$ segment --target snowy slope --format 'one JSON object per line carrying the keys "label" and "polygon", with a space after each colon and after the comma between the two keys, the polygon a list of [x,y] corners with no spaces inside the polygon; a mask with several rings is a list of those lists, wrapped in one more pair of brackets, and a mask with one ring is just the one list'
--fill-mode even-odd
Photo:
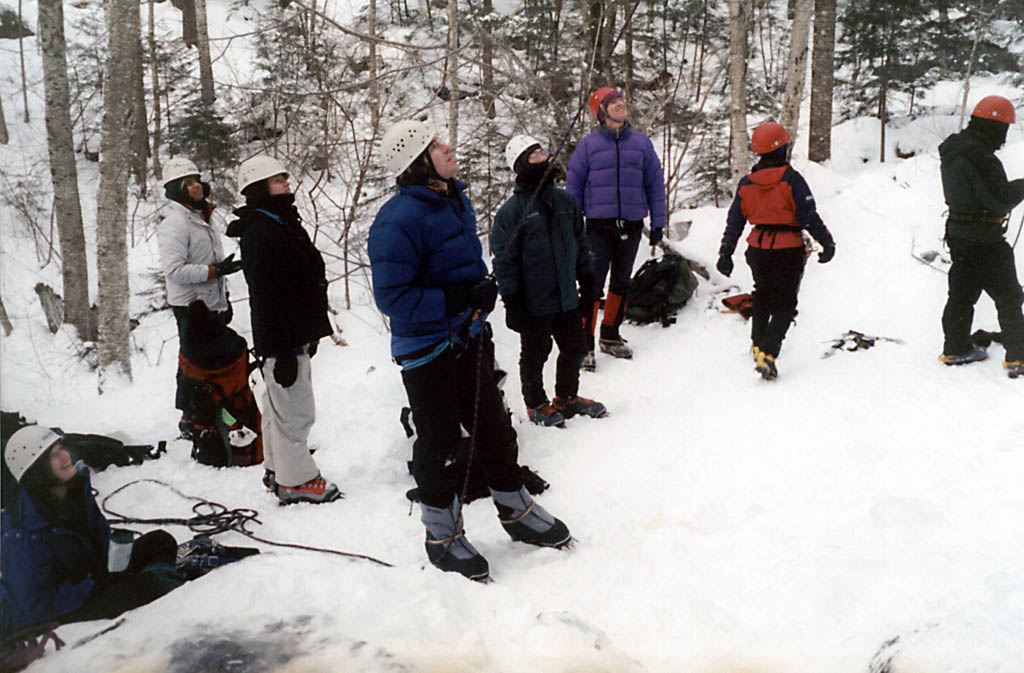
{"label": "snowy slope", "polygon": [[[490,562],[495,583],[483,586],[435,570],[424,561],[422,525],[404,497],[411,444],[397,423],[405,392],[388,354],[388,334],[365,293],[338,320],[348,347],[324,342],[313,364],[319,417],[312,436],[319,466],[348,496],[332,505],[280,507],[262,487],[260,467],[217,470],[191,462],[186,442],[171,440],[167,456],[139,467],[109,469],[93,477],[101,499],[131,481],[157,479],[189,495],[259,511],[259,537],[370,555],[395,567],[254,543],[235,533],[220,536],[225,544],[261,546],[263,555],[215,572],[129,614],[112,632],[39,660],[29,671],[216,671],[617,672],[1014,673],[1024,670],[1020,625],[1024,619],[1024,494],[1024,382],[1009,380],[999,366],[1004,351],[995,345],[987,362],[950,370],[937,363],[946,277],[910,256],[914,240],[937,249],[943,211],[936,144],[957,126],[957,117],[935,116],[891,126],[887,164],[877,163],[877,122],[857,119],[834,129],[835,160],[823,167],[796,158],[838,243],[838,255],[828,266],[809,262],[800,299],[800,314],[782,350],[779,381],[765,384],[752,372],[747,324],[713,306],[729,284],[749,291],[750,273],[738,254],[732,279],[713,274],[670,327],[624,328],[636,356],[630,363],[599,356],[597,373],[584,375],[580,391],[609,405],[608,419],[572,419],[564,431],[524,425],[517,372],[518,344],[499,311],[492,320],[519,436],[521,458],[553,485],[540,501],[570,526],[578,542],[569,553],[511,544],[485,500],[467,507],[467,535]],[[17,237],[13,210],[1,204],[3,296],[16,331],[0,341],[1,403],[40,422],[78,432],[116,433],[145,444],[175,437],[178,414],[173,408],[176,331],[169,311],[146,316],[135,333],[134,384],[99,397],[94,375],[74,357],[70,335],[47,333],[31,289],[38,279],[59,283],[52,264],[39,274],[30,240]],[[136,517],[187,517],[193,504],[152,481],[133,484],[107,502],[111,510]],[[0,165],[27,167],[45,157],[40,113],[26,126],[11,107],[16,91],[5,73],[1,83],[13,144],[0,148]],[[679,250],[712,268],[724,223],[725,209],[706,208],[674,214],[693,223]],[[829,341],[849,328],[904,340],[822,359]],[[1012,178],[1024,175],[1024,132],[1018,123],[1001,155]],[[155,265],[155,239],[132,250],[133,284]],[[72,645],[113,623],[63,626],[57,633]],[[974,326],[997,328],[991,300],[980,300]],[[957,91],[939,86],[931,104],[955,106]],[[248,306],[239,301],[233,326],[248,337]],[[231,277],[233,298],[246,297],[243,278]],[[978,82],[971,96],[994,92],[995,83]],[[896,161],[895,144],[917,156]],[[186,528],[170,526],[180,542],[190,537]],[[86,165],[83,191],[96,188]]]}

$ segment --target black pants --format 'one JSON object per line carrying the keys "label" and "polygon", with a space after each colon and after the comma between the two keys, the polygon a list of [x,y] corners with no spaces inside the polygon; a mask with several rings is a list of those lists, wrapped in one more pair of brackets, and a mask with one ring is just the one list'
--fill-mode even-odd
{"label": "black pants", "polygon": [[617,294],[625,298],[631,286],[632,271],[642,232],[642,222],[637,226],[626,225],[624,231],[626,238],[622,238],[619,231],[612,227],[587,225],[587,237],[591,248],[593,267],[598,290],[602,290],[610,268],[611,276],[608,287],[609,292]]}
{"label": "black pants", "polygon": [[552,348],[553,340],[558,346],[559,352],[556,365],[555,394],[563,398],[575,396],[578,391],[580,366],[588,348],[579,311],[574,310],[551,315],[531,317],[529,323],[520,334],[521,350],[519,366],[524,402],[529,409],[548,401],[543,382],[543,368]]}
{"label": "black pants", "polygon": [[99,581],[84,605],[77,610],[58,619],[63,623],[115,618],[122,613],[149,603],[181,585],[183,581],[175,570],[177,543],[171,535],[159,529],[146,534],[135,540],[128,566],[124,572],[111,573]]}
{"label": "black pants", "polygon": [[948,237],[947,241],[953,262],[948,275],[948,298],[942,317],[945,340],[943,352],[950,355],[965,354],[971,347],[970,335],[975,304],[984,290],[994,301],[1008,361],[1024,361],[1024,316],[1021,308],[1024,295],[1017,277],[1013,250],[1007,242],[979,243]]}
{"label": "black pants", "polygon": [[772,250],[748,247],[745,256],[752,271],[754,286],[752,297],[753,309],[751,331],[752,344],[767,354],[777,357],[789,326],[797,314],[798,293],[806,261],[804,247],[785,248]]}
{"label": "black pants", "polygon": [[446,461],[455,455],[461,435],[460,426],[472,433],[476,409],[476,433],[472,461],[482,469],[488,486],[496,490],[516,491],[523,485],[518,467],[518,450],[515,433],[494,377],[493,345],[485,330],[484,335],[472,339],[461,355],[450,346],[433,360],[422,366],[401,371],[417,435],[413,450],[413,471],[423,504],[436,507],[447,507],[462,487],[462,483],[454,483],[445,470]]}

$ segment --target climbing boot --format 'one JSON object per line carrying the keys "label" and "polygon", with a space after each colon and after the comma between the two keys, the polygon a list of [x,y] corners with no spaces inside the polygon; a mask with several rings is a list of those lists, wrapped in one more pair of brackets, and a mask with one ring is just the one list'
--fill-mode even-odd
{"label": "climbing boot", "polygon": [[421,503],[421,519],[426,529],[425,547],[428,559],[434,566],[445,572],[456,572],[474,581],[487,581],[489,576],[489,566],[487,561],[469,542],[465,537],[459,501],[457,495],[448,507],[442,508],[434,507]]}
{"label": "climbing boot", "polygon": [[528,414],[529,420],[535,424],[545,427],[564,427],[565,420],[565,416],[549,402],[547,400],[542,404],[528,409]]}
{"label": "climbing boot", "polygon": [[943,354],[939,356],[939,360],[948,366],[962,365],[984,360],[987,358],[987,352],[985,348],[974,343],[971,348],[967,352],[959,354]]}
{"label": "climbing boot", "polygon": [[570,418],[577,415],[582,415],[594,418],[601,418],[606,416],[608,412],[605,405],[597,401],[575,395],[570,397],[564,398],[556,396],[551,405],[566,418]]}
{"label": "climbing boot", "polygon": [[626,344],[626,340],[620,337],[616,338],[609,338],[601,337],[599,341],[601,352],[608,354],[616,358],[623,359],[631,359],[633,355],[632,350]]}
{"label": "climbing boot", "polygon": [[562,548],[571,542],[571,536],[566,524],[552,516],[537,503],[525,488],[521,487],[518,491],[502,491],[490,490],[501,524],[505,530],[514,540],[545,547]]}
{"label": "climbing boot", "polygon": [[772,381],[776,379],[778,374],[775,362],[776,358],[763,351],[758,350],[755,359],[755,370],[760,374],[762,378],[768,381]]}
{"label": "climbing boot", "polygon": [[581,364],[581,370],[589,372],[596,372],[596,359],[594,350],[590,350],[585,355]]}
{"label": "climbing boot", "polygon": [[1024,375],[1024,361],[1017,360],[1019,361],[1003,361],[1003,368],[1007,371],[1008,375],[1011,379],[1015,379],[1019,376]]}

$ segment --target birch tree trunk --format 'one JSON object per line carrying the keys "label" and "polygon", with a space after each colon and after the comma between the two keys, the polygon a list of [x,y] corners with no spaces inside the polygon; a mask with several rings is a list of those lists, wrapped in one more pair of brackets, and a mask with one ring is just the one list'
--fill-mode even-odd
{"label": "birch tree trunk", "polygon": [[[31,120],[28,104],[27,85],[24,51],[24,31],[18,30],[18,41],[21,76],[24,111],[24,121],[27,125]],[[18,7],[18,22],[19,26],[24,25],[22,11],[22,0],[19,0]]]}
{"label": "birch tree trunk", "polygon": [[132,122],[132,95],[133,71],[128,66],[139,35],[131,35],[131,27],[139,22],[131,18],[131,12],[139,13],[139,5],[136,0],[105,0],[109,40],[104,81],[104,113],[102,128],[99,193],[97,215],[99,298],[99,393],[116,385],[117,379],[131,379],[129,339],[129,288],[127,270],[126,228],[127,224],[127,190],[129,163],[129,134]]}
{"label": "birch tree trunk", "polygon": [[206,106],[212,106],[216,98],[209,43],[209,38],[206,7],[206,0],[195,0],[198,57],[200,74],[200,100]]}
{"label": "birch tree trunk", "polygon": [[792,138],[790,153],[796,142],[800,108],[803,96],[806,75],[810,24],[814,0],[795,0],[795,10],[791,28],[791,37],[786,84],[781,117],[781,123],[789,132]]}
{"label": "birch tree trunk", "polygon": [[162,140],[161,102],[160,93],[155,30],[155,12],[154,7],[157,0],[150,0],[148,17],[150,60],[154,108],[153,112],[154,126],[152,137],[152,159],[154,175],[159,179],[161,178],[161,168],[159,153]]}
{"label": "birch tree trunk", "polygon": [[133,24],[130,28],[133,43],[131,67],[132,73],[132,102],[133,106],[132,125],[130,132],[130,143],[131,165],[136,182],[141,188],[142,195],[145,196],[147,191],[146,169],[149,152],[149,141],[146,114],[143,57],[141,35],[141,16],[139,10],[131,13]]}
{"label": "birch tree trunk", "polygon": [[2,100],[0,100],[0,144],[6,145],[9,141],[9,137],[7,129],[3,111]]}
{"label": "birch tree trunk", "polygon": [[448,44],[448,82],[450,109],[449,120],[450,128],[448,144],[454,149],[457,145],[458,136],[459,108],[458,59],[456,51],[458,47],[458,22],[459,18],[458,13],[457,0],[449,0],[448,7],[448,21],[449,25]]}
{"label": "birch tree trunk", "polygon": [[831,137],[833,102],[833,80],[835,33],[836,0],[814,0],[814,29],[813,48],[811,60],[811,88],[808,156],[811,161],[824,162],[831,158]]}
{"label": "birch tree trunk", "polygon": [[[369,43],[369,48],[371,119],[371,127],[375,135],[379,126],[380,108],[379,84],[377,81],[377,43],[372,40]],[[376,38],[376,25],[377,13],[376,0],[370,0],[369,7],[369,32],[371,37]]]}
{"label": "birch tree trunk", "polygon": [[38,30],[44,76],[45,122],[48,143],[50,172],[54,191],[54,208],[62,256],[62,276],[65,320],[77,329],[79,337],[84,341],[93,341],[96,337],[96,329],[89,306],[89,288],[83,223],[77,177],[77,170],[73,141],[62,0],[38,0]]}
{"label": "birch tree trunk", "polygon": [[747,171],[748,161],[746,111],[746,88],[745,84],[747,53],[747,36],[750,14],[750,8],[744,0],[729,0],[730,39],[729,60],[730,94],[730,163],[732,184],[736,184]]}
{"label": "birch tree trunk", "polygon": [[[482,52],[481,57],[482,65],[483,95],[485,112],[488,120],[494,120],[496,116],[495,103],[493,59],[493,45],[489,34],[483,36]],[[483,0],[484,16],[490,16],[493,11],[493,5],[492,0]],[[559,40],[553,40],[556,44]]]}

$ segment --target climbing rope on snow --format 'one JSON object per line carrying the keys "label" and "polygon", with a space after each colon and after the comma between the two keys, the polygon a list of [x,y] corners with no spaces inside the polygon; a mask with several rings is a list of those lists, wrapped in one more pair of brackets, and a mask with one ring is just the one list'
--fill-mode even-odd
{"label": "climbing rope on snow", "polygon": [[[233,531],[258,542],[272,546],[318,552],[367,561],[389,568],[393,565],[368,555],[294,543],[279,542],[257,536],[248,527],[252,524],[260,525],[259,511],[249,508],[239,508],[231,509],[219,503],[200,497],[187,495],[170,484],[157,479],[147,478],[129,482],[114,490],[101,501],[101,508],[103,512],[115,518],[110,519],[111,524],[183,525],[198,535],[211,536],[226,532]],[[183,499],[194,501],[192,509],[195,515],[189,518],[171,517],[145,519],[127,516],[109,508],[107,503],[114,496],[131,487],[143,483],[152,483],[168,489]]]}

